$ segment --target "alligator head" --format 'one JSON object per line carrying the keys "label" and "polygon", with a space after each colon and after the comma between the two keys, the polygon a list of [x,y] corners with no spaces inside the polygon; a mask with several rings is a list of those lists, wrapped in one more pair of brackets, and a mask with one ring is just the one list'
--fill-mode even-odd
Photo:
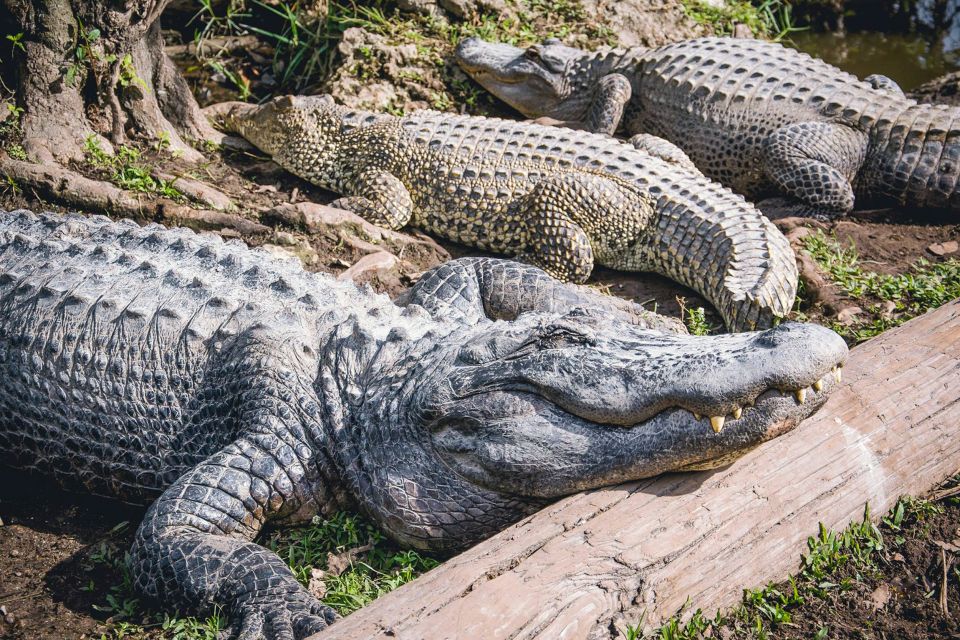
{"label": "alligator head", "polygon": [[360,352],[376,354],[357,369],[362,372],[349,407],[343,407],[344,435],[353,445],[337,444],[350,490],[369,515],[403,543],[433,550],[457,549],[497,531],[559,496],[678,470],[717,467],[765,441],[789,430],[825,403],[848,351],[842,338],[818,325],[787,323],[766,331],[715,336],[695,336],[651,331],[595,311],[575,307],[560,314],[526,313],[510,321],[482,321],[440,336],[430,332],[415,341],[396,340],[358,351],[355,333],[337,348],[337,363],[361,362]]}
{"label": "alligator head", "polygon": [[[562,45],[558,39],[552,38],[524,49],[502,43],[486,42],[476,36],[461,41],[454,54],[461,68],[486,89],[526,116],[531,117],[547,116],[560,120],[578,121],[583,120],[593,94],[593,86],[604,74],[600,68],[594,73],[583,66],[584,51]],[[597,58],[597,64],[602,66],[603,58]]]}

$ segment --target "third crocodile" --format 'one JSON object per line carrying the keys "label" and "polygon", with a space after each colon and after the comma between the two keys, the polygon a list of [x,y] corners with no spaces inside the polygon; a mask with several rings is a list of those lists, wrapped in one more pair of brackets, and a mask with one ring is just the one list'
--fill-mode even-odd
{"label": "third crocodile", "polygon": [[584,281],[596,263],[617,269],[658,272],[698,291],[714,305],[732,330],[767,327],[790,310],[795,294],[797,274],[794,255],[785,237],[747,201],[661,151],[664,143],[650,137],[649,153],[602,135],[510,121],[423,111],[400,117],[355,111],[334,104],[331,98],[283,96],[261,106],[238,103],[215,105],[212,112],[226,129],[240,133],[286,169],[314,183],[346,196],[332,204],[354,211],[373,222],[396,228],[410,223],[443,237],[474,247],[523,257],[563,280]]}
{"label": "third crocodile", "polygon": [[529,117],[545,116],[584,124],[588,129],[612,134],[621,125],[627,133],[657,134],[678,145],[706,175],[749,197],[785,196],[795,211],[830,216],[846,213],[864,202],[960,210],[960,111],[955,107],[919,104],[905,97],[896,83],[881,75],[870,76],[863,81],[824,62],[778,44],[748,39],[706,38],[680,42],[655,49],[606,50],[591,53],[568,47],[553,39],[525,50],[473,38],[462,41],[456,54],[462,67],[485,87]]}

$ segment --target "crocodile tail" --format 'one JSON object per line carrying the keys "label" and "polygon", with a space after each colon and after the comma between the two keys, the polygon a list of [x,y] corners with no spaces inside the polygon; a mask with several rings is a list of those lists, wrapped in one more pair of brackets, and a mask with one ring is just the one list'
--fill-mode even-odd
{"label": "crocodile tail", "polygon": [[795,298],[798,274],[795,256],[789,242],[777,228],[753,206],[739,196],[704,179],[703,189],[696,193],[687,189],[685,198],[668,195],[662,196],[653,223],[645,260],[650,268],[688,286],[704,295],[718,311],[731,331],[742,331],[768,328],[790,312]]}
{"label": "crocodile tail", "polygon": [[870,148],[860,178],[859,191],[869,199],[875,197],[908,206],[960,210],[960,108],[946,105],[919,104],[908,106],[896,118],[882,119],[873,124]]}

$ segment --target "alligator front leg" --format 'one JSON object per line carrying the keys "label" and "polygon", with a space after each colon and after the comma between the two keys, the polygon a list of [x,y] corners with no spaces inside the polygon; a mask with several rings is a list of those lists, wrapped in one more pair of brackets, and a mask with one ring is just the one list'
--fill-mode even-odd
{"label": "alligator front leg", "polygon": [[513,261],[493,258],[463,258],[445,263],[423,274],[416,285],[395,300],[398,305],[418,304],[433,314],[473,324],[484,318],[495,320],[514,320],[522,314],[528,312],[560,313],[578,307],[633,325],[677,333],[685,333],[683,323],[649,311],[627,300],[598,293],[587,287],[559,282],[537,267]]}
{"label": "alligator front leg", "polygon": [[650,134],[641,133],[633,136],[627,141],[637,149],[641,150],[653,156],[663,160],[694,171],[700,173],[698,168],[682,149],[663,138]]}
{"label": "alligator front leg", "polygon": [[855,197],[851,183],[864,158],[867,142],[865,135],[845,125],[822,122],[802,122],[783,127],[771,134],[764,146],[764,168],[768,177],[781,192],[828,214],[844,214],[853,209]]}
{"label": "alligator front leg", "polygon": [[632,89],[629,81],[623,74],[613,73],[602,78],[598,83],[596,94],[588,109],[586,121],[589,132],[602,133],[613,136],[621,122],[624,110],[631,97]]}
{"label": "alligator front leg", "polygon": [[222,606],[241,639],[299,640],[325,628],[337,618],[335,612],[309,595],[278,555],[252,542],[268,521],[298,521],[319,512],[319,503],[325,501],[325,490],[313,461],[312,439],[293,417],[306,405],[295,381],[280,370],[269,376],[260,376],[238,394],[237,402],[245,406],[240,422],[246,425],[245,434],[178,479],[149,508],[136,535],[130,558],[137,591],[154,601],[186,613],[201,613]]}
{"label": "alligator front leg", "polygon": [[330,203],[332,207],[348,210],[359,215],[369,222],[395,230],[402,228],[408,223],[412,215],[413,205],[409,192],[400,180],[388,172],[380,170],[369,170],[356,177],[348,187],[350,192],[355,195],[340,198]]}

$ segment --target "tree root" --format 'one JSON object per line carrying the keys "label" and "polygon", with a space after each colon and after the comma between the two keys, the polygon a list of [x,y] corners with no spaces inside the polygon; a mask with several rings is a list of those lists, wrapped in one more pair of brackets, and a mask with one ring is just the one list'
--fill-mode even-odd
{"label": "tree root", "polygon": [[235,206],[232,200],[225,194],[209,184],[184,176],[175,175],[156,170],[151,173],[156,178],[168,183],[182,193],[195,200],[217,210],[234,210]]}
{"label": "tree root", "polygon": [[69,207],[185,226],[199,230],[232,229],[245,236],[266,235],[272,231],[269,227],[234,214],[214,210],[198,209],[166,199],[144,199],[133,193],[121,189],[109,183],[88,178],[56,164],[35,164],[10,158],[6,154],[0,153],[0,174],[4,174],[21,189],[30,189]]}

